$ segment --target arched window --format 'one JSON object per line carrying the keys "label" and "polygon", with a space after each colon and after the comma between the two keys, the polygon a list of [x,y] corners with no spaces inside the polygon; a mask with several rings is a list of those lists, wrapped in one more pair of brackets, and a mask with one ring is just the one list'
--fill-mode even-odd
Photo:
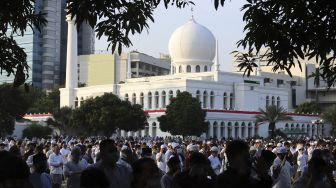
{"label": "arched window", "polygon": [[141,91],[140,96],[140,105],[143,106],[144,106],[144,95]]}
{"label": "arched window", "polygon": [[255,131],[253,136],[259,135],[259,127],[256,123],[254,129],[254,131]]}
{"label": "arched window", "polygon": [[296,124],[296,130],[299,130],[299,124]]}
{"label": "arched window", "polygon": [[216,120],[213,124],[213,137],[216,138],[217,138],[218,135],[217,134],[218,126],[217,128],[217,124]]}
{"label": "arched window", "polygon": [[233,93],[230,93],[230,110],[233,110],[234,108],[234,98]]}
{"label": "arched window", "polygon": [[234,138],[238,138],[239,136],[239,123],[237,122],[235,122],[235,127],[234,125],[235,133]]}
{"label": "arched window", "polygon": [[242,122],[241,127],[241,138],[245,138],[245,130],[246,126],[245,128],[245,122]]}
{"label": "arched window", "polygon": [[156,122],[153,122],[152,125],[152,137],[156,137],[157,133],[157,129]]}
{"label": "arched window", "polygon": [[176,93],[176,97],[179,93],[180,95],[180,90],[177,90]]}
{"label": "arched window", "polygon": [[82,96],[80,99],[79,106],[84,103],[84,98]]}
{"label": "arched window", "polygon": [[287,122],[285,125],[285,129],[289,129],[289,126]]}
{"label": "arched window", "polygon": [[189,65],[187,65],[187,72],[191,72],[191,66]]}
{"label": "arched window", "polygon": [[196,93],[196,99],[200,101],[201,99],[201,95],[199,90],[197,90]]}
{"label": "arched window", "polygon": [[78,98],[77,96],[75,99],[75,108],[77,108],[79,103]]}
{"label": "arched window", "polygon": [[294,124],[291,124],[291,130],[294,130]]}
{"label": "arched window", "polygon": [[162,100],[162,108],[165,108],[166,106],[166,92],[164,91],[162,91],[162,97],[161,95],[162,99],[161,102]]}
{"label": "arched window", "polygon": [[145,136],[144,134],[145,138],[147,136],[149,136],[149,126],[147,126],[149,125],[145,126],[145,134],[144,132]]}
{"label": "arched window", "polygon": [[200,66],[198,65],[196,65],[196,72],[200,72]]}
{"label": "arched window", "polygon": [[272,96],[272,105],[275,105],[275,98],[276,97]]}
{"label": "arched window", "polygon": [[277,100],[277,107],[280,107],[280,97],[278,95]]}
{"label": "arched window", "polygon": [[306,125],[302,124],[301,129],[304,133],[305,131],[305,126]]}
{"label": "arched window", "polygon": [[211,91],[210,94],[210,108],[213,109],[214,108],[214,104],[215,96],[213,91]]}
{"label": "arched window", "polygon": [[207,72],[208,70],[208,68],[205,64],[204,68],[204,72]]}
{"label": "arched window", "polygon": [[157,110],[159,107],[159,94],[156,90],[155,95],[154,101],[155,107]]}
{"label": "arched window", "polygon": [[232,123],[230,122],[228,122],[228,138],[231,138],[232,136]]}
{"label": "arched window", "polygon": [[224,122],[221,122],[220,127],[220,137],[223,137],[221,138],[225,137],[225,126]]}
{"label": "arched window", "polygon": [[223,109],[227,109],[227,94],[226,91],[223,95]]}
{"label": "arched window", "polygon": [[173,66],[173,74],[177,73],[176,72],[176,68],[177,67]]}
{"label": "arched window", "polygon": [[182,66],[180,64],[179,69],[179,73],[182,73]]}
{"label": "arched window", "polygon": [[129,101],[129,97],[128,94],[125,94],[125,98],[124,99],[125,101]]}
{"label": "arched window", "polygon": [[248,124],[248,138],[252,137],[252,124],[250,121]]}
{"label": "arched window", "polygon": [[203,108],[207,108],[207,105],[208,95],[206,91],[204,91],[203,94]]}
{"label": "arched window", "polygon": [[136,104],[136,94],[134,92],[132,95],[132,104]]}
{"label": "arched window", "polygon": [[171,89],[169,92],[169,101],[172,97],[173,99],[173,91]]}
{"label": "arched window", "polygon": [[148,105],[148,109],[151,109],[152,107],[152,94],[150,91],[148,94],[148,102],[147,100]]}
{"label": "arched window", "polygon": [[266,107],[268,107],[270,103],[270,101],[269,96],[266,96]]}

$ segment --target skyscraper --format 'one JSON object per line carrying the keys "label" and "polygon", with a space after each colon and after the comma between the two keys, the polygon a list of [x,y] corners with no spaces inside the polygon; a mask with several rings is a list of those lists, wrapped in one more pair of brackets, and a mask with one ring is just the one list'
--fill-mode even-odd
{"label": "skyscraper", "polygon": [[[36,0],[35,5],[35,10],[41,10],[46,14],[46,18],[48,22],[42,29],[41,33],[37,31],[34,32],[29,28],[24,36],[13,36],[21,48],[24,48],[27,55],[27,62],[30,68],[27,83],[33,84],[33,86],[45,89],[51,89],[59,85],[63,85],[65,81],[65,76],[67,33],[66,14],[65,10],[66,4],[66,0]],[[94,52],[94,30],[86,24],[83,24],[78,33],[78,54],[89,54]],[[8,77],[5,75],[0,75],[0,83],[9,83],[13,82],[13,77]]]}

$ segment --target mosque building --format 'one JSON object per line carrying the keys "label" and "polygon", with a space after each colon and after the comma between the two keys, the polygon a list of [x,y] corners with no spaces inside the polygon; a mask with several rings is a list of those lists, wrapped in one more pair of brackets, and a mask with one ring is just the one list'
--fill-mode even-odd
{"label": "mosque building", "polygon": [[[77,72],[77,54],[76,49],[77,43],[76,30],[73,20],[68,16],[68,48],[66,80],[66,87],[61,89],[61,106],[75,107],[75,103],[79,106],[87,98],[100,96],[106,93],[112,93],[118,95],[121,99],[140,104],[149,115],[148,124],[144,130],[133,132],[117,131],[122,136],[167,136],[171,134],[161,131],[157,118],[165,113],[165,108],[169,104],[170,98],[174,97],[180,92],[186,91],[190,93],[200,101],[203,109],[207,111],[206,121],[208,122],[208,130],[203,136],[220,138],[222,137],[245,138],[258,135],[264,137],[268,136],[268,122],[255,124],[255,115],[259,114],[259,108],[264,108],[268,105],[282,106],[286,110],[291,111],[293,104],[293,87],[282,87],[281,83],[276,85],[270,83],[266,78],[279,77],[276,73],[259,74],[248,77],[244,77],[239,73],[227,72],[219,70],[218,43],[211,31],[191,18],[188,22],[176,29],[169,40],[169,54],[171,58],[171,71],[169,75],[134,78],[129,77],[125,82],[83,87],[78,87]],[[331,128],[329,124],[313,123],[320,117],[316,114],[303,114],[287,113],[294,118],[290,121],[277,123],[277,128],[295,132],[300,135],[312,136],[317,135],[328,135]],[[298,90],[304,92],[303,85],[294,86]]]}

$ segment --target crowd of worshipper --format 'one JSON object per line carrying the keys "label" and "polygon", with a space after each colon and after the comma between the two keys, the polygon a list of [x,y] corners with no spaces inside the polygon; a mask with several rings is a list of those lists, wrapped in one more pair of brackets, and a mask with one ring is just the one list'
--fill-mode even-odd
{"label": "crowd of worshipper", "polygon": [[305,188],[336,188],[336,139],[332,137],[309,139],[311,138],[283,139],[256,139],[238,140],[212,139],[202,140],[198,138],[187,138],[183,139],[178,137],[154,138],[147,137],[143,138],[133,137],[122,138],[114,137],[109,138],[99,137],[80,138],[58,137],[46,139],[20,139],[12,138],[0,139],[0,188],[5,187],[58,188],[62,187],[73,188],[221,188]]}

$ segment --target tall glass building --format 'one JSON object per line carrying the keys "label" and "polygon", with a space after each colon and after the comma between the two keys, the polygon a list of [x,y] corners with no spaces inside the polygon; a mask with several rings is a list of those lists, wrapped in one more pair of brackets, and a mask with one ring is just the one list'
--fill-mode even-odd
{"label": "tall glass building", "polygon": [[[46,14],[46,18],[48,22],[42,29],[41,33],[36,30],[34,33],[29,27],[24,36],[13,36],[21,48],[23,48],[27,55],[27,62],[30,68],[29,71],[29,76],[27,83],[33,84],[33,86],[45,89],[51,89],[59,85],[63,85],[65,81],[65,77],[67,42],[67,24],[65,20],[66,12],[65,14],[66,0],[36,0],[35,9],[41,10]],[[94,39],[95,37],[93,29],[85,24],[83,24],[78,35],[78,52],[80,55],[85,54],[90,54],[94,52]],[[13,76],[8,77],[4,73],[0,77],[0,83],[9,83],[13,82]]]}

